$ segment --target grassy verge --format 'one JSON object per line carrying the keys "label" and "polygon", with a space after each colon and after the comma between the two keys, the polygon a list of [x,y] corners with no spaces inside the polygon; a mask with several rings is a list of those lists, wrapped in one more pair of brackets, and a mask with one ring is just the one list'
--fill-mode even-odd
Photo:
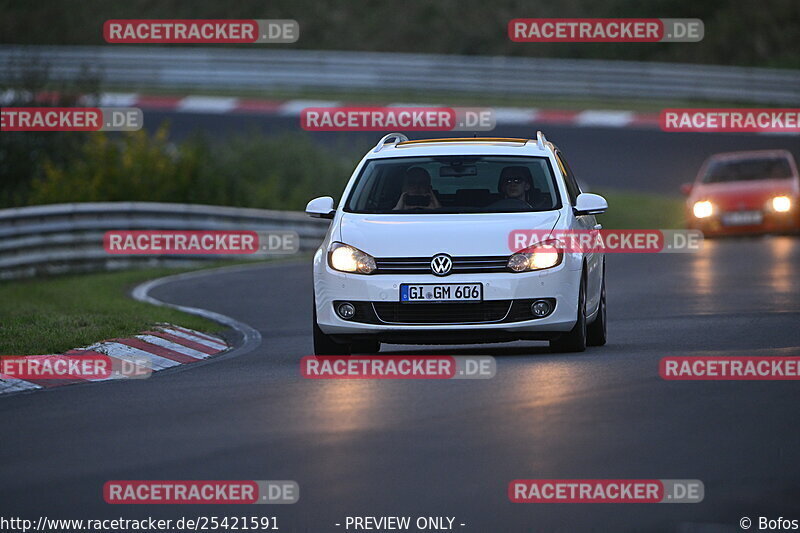
{"label": "grassy verge", "polygon": [[684,202],[682,198],[663,195],[617,191],[599,191],[609,202],[609,211],[598,217],[598,221],[603,224],[604,229],[679,229],[684,227]]}
{"label": "grassy verge", "polygon": [[85,346],[104,339],[134,335],[158,322],[169,322],[206,332],[219,331],[222,327],[216,323],[185,313],[136,301],[128,296],[129,289],[146,280],[195,269],[158,268],[154,269],[63,276],[48,278],[0,282],[0,355],[24,355],[60,353],[73,348]]}

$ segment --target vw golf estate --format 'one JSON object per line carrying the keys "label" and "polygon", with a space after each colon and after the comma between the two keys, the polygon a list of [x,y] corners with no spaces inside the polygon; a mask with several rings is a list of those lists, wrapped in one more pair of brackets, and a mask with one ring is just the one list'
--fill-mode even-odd
{"label": "vw golf estate", "polygon": [[[335,355],[378,352],[381,343],[422,344],[464,344],[544,339],[554,351],[578,352],[606,342],[605,260],[602,253],[566,250],[546,235],[572,230],[599,230],[595,216],[608,208],[601,196],[582,192],[562,153],[539,132],[536,139],[480,138],[411,140],[399,133],[387,135],[361,160],[349,181],[337,206],[330,196],[309,201],[306,211],[310,216],[331,219],[329,230],[313,261],[314,291],[313,338],[316,355]],[[509,249],[509,235],[520,230],[534,230],[545,237],[520,250]]]}

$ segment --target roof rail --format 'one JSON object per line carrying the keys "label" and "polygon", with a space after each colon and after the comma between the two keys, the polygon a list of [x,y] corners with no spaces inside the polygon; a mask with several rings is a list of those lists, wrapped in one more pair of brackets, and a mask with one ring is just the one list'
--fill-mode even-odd
{"label": "roof rail", "polygon": [[407,136],[401,133],[391,133],[384,136],[376,145],[372,153],[377,153],[388,143],[393,140],[394,146],[400,142],[404,142],[409,140]]}
{"label": "roof rail", "polygon": [[528,139],[518,138],[485,137],[466,137],[464,138],[437,138],[413,140],[404,141],[397,144],[407,145],[412,144],[435,143],[458,142],[510,142],[523,144],[527,143]]}
{"label": "roof rail", "polygon": [[540,149],[544,149],[547,142],[548,142],[545,137],[541,130],[537,131],[537,147]]}

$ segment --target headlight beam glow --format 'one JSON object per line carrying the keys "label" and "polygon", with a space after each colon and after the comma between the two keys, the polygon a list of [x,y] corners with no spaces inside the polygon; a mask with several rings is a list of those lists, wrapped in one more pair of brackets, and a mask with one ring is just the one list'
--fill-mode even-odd
{"label": "headlight beam glow", "polygon": [[777,196],[772,199],[772,208],[777,212],[788,212],[791,208],[791,199],[787,196]]}
{"label": "headlight beam glow", "polygon": [[693,209],[693,213],[696,218],[706,218],[712,215],[714,210],[713,205],[710,201],[699,201],[694,204]]}

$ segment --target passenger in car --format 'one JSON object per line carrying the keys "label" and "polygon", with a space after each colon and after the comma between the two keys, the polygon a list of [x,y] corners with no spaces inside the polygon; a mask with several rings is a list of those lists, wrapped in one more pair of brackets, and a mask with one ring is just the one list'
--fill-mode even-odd
{"label": "passenger in car", "polygon": [[498,183],[498,190],[502,196],[501,199],[495,202],[491,207],[513,207],[524,206],[529,208],[533,206],[531,195],[537,191],[533,186],[533,180],[529,168],[522,166],[508,166],[503,168]]}
{"label": "passenger in car", "polygon": [[405,172],[403,191],[398,200],[393,210],[424,209],[440,209],[441,205],[434,192],[431,185],[431,177],[427,170],[420,167],[411,167]]}

